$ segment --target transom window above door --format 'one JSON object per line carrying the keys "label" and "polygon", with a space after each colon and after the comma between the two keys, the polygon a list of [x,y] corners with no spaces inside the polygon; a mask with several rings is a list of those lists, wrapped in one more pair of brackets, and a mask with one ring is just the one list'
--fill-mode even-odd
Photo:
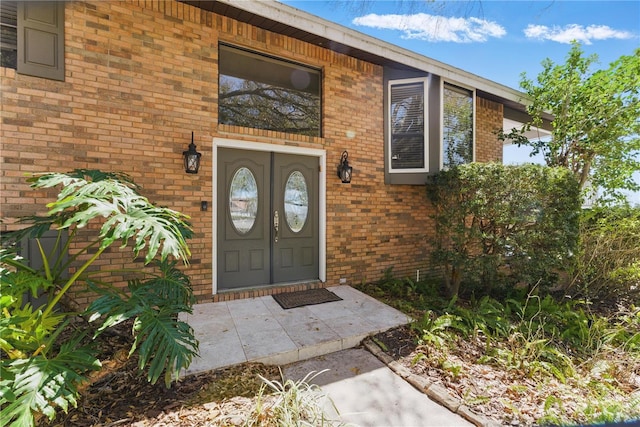
{"label": "transom window above door", "polygon": [[219,71],[218,122],[223,124],[313,136],[321,136],[321,74],[319,70],[299,64],[225,45],[219,45]]}

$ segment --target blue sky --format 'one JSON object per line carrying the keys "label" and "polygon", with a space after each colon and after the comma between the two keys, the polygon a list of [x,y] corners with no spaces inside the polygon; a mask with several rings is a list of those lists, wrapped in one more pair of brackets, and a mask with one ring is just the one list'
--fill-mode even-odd
{"label": "blue sky", "polygon": [[[363,33],[421,54],[515,89],[520,89],[521,74],[525,72],[528,78],[534,79],[542,69],[541,63],[546,57],[558,64],[564,63],[572,39],[580,40],[584,53],[598,55],[597,69],[604,68],[623,55],[631,55],[640,45],[640,1],[572,1],[552,0],[530,1],[413,1],[401,0],[379,1],[350,0],[346,1],[292,0],[280,0],[284,3]],[[505,162],[532,161],[521,150],[505,149]],[[632,195],[632,202],[640,204],[640,194]]]}

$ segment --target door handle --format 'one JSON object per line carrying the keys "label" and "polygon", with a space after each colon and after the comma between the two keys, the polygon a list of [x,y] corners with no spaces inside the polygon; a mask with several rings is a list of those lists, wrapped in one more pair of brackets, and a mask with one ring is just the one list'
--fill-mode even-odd
{"label": "door handle", "polygon": [[277,209],[274,213],[273,221],[274,233],[274,242],[276,243],[278,242],[279,232],[279,215]]}

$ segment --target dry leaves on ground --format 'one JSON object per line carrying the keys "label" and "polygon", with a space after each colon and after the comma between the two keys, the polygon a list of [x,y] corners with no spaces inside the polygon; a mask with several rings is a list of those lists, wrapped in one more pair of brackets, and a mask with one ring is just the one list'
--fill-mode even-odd
{"label": "dry leaves on ground", "polygon": [[[445,387],[451,395],[459,399],[475,412],[505,425],[517,425],[530,426],[537,425],[545,416],[554,415],[566,417],[578,409],[578,413],[591,405],[594,411],[599,403],[590,392],[595,383],[608,390],[607,403],[612,410],[616,410],[616,402],[620,405],[626,404],[632,395],[640,397],[640,364],[621,353],[614,352],[606,353],[597,364],[587,364],[577,367],[579,375],[567,379],[564,383],[547,372],[540,372],[530,377],[521,370],[508,370],[487,364],[478,363],[478,359],[485,351],[486,343],[481,339],[459,340],[455,347],[443,348],[416,345],[412,334],[408,327],[400,327],[375,336],[376,340],[381,343],[386,352],[414,374]],[[573,422],[577,424],[584,422],[578,419]]]}

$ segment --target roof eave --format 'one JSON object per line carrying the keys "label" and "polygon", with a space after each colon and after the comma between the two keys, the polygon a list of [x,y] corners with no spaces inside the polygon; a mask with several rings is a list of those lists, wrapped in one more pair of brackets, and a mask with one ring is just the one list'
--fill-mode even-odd
{"label": "roof eave", "polygon": [[[381,65],[396,66],[403,68],[411,68],[439,75],[445,79],[467,86],[476,88],[480,95],[503,103],[511,109],[526,112],[526,108],[531,102],[527,95],[517,90],[444,63],[327,20],[275,0],[255,0],[251,1],[221,0],[202,1],[192,0],[181,0],[185,3],[211,11],[245,21],[257,26],[274,31],[274,27],[287,28],[287,34],[318,45]],[[544,119],[551,119],[550,115]],[[258,16],[262,19],[254,19]]]}

